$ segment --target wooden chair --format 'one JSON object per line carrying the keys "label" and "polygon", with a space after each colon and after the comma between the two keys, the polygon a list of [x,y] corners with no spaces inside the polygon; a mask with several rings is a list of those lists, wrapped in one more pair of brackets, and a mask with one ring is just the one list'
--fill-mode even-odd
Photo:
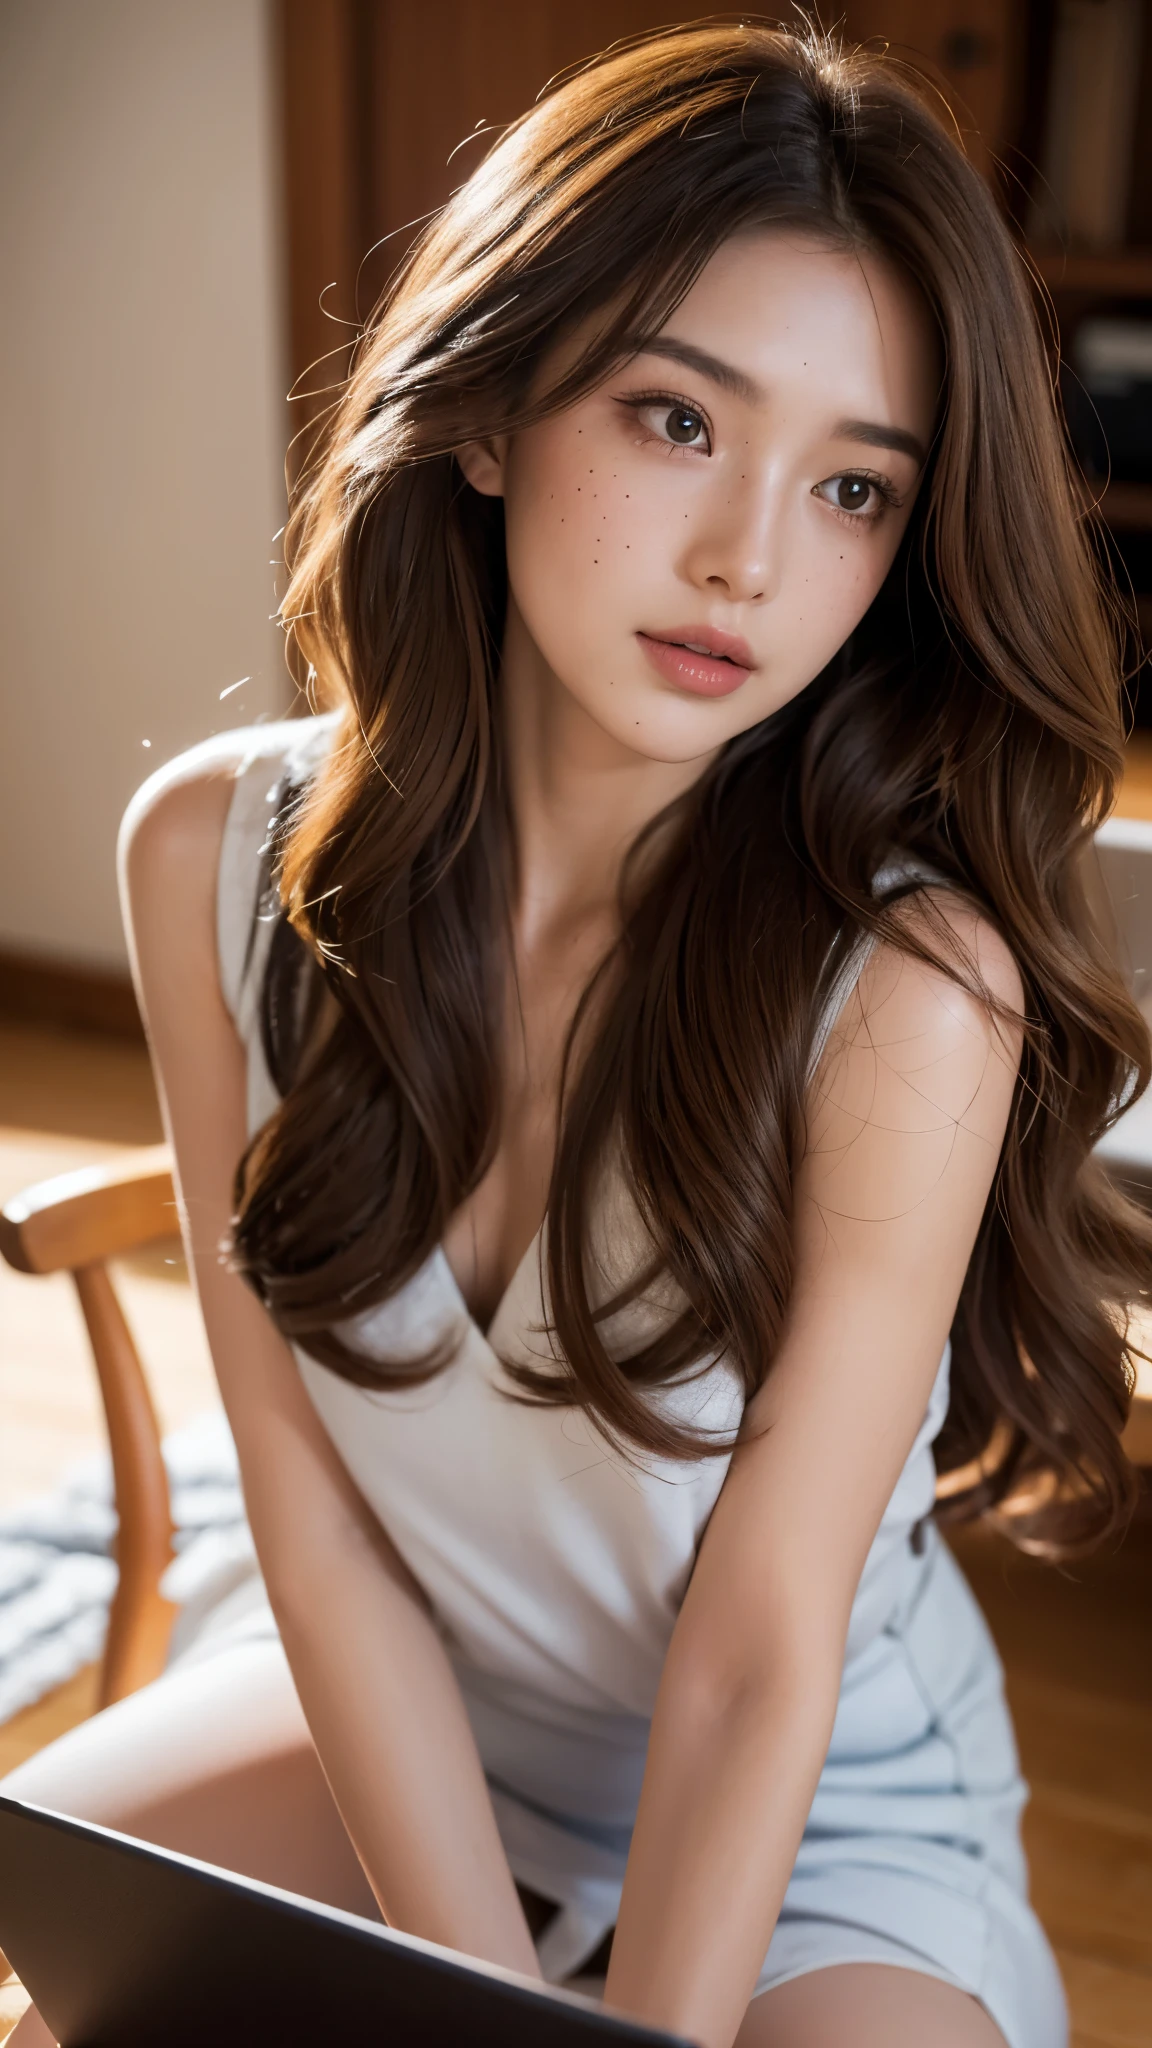
{"label": "wooden chair", "polygon": [[29,1275],[69,1271],[76,1288],[92,1347],[107,1426],[119,1527],[115,1546],[120,1578],[112,1606],[100,1680],[99,1705],[108,1705],[151,1681],[163,1669],[175,1608],[160,1594],[159,1581],[173,1554],[169,1490],[158,1425],[145,1374],[105,1262],[176,1233],[177,1219],[169,1148],[157,1145],[100,1166],[54,1177],[15,1196],[0,1211],[0,1252],[12,1268]]}

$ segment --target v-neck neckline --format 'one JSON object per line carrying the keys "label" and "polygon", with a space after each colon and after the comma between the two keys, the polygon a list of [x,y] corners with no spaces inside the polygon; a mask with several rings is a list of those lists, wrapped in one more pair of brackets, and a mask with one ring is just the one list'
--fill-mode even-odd
{"label": "v-neck neckline", "polygon": [[449,1260],[442,1240],[437,1244],[435,1256],[438,1260],[448,1287],[454,1297],[458,1313],[491,1352],[495,1352],[493,1335],[516,1288],[528,1260],[533,1257],[538,1258],[545,1225],[541,1222],[513,1271],[486,1326],[481,1324],[469,1305]]}

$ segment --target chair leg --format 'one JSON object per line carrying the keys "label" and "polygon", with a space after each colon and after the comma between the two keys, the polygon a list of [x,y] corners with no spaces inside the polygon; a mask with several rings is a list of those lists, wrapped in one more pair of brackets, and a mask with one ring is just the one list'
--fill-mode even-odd
{"label": "chair leg", "polygon": [[151,1681],[163,1670],[175,1608],[159,1592],[159,1580],[172,1556],[172,1526],[168,1485],[158,1426],[141,1363],[105,1266],[98,1262],[75,1269],[73,1276],[91,1342],[105,1409],[119,1521],[117,1552],[119,1580],[111,1611],[98,1702],[105,1707]]}

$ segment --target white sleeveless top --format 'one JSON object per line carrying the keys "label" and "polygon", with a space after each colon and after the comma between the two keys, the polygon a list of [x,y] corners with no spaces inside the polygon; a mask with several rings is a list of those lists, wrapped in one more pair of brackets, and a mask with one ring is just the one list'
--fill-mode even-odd
{"label": "white sleeveless top", "polygon": [[[429,1599],[465,1695],[515,1875],[573,1909],[553,1941],[576,1955],[614,1917],[621,1861],[635,1812],[651,1714],[667,1649],[700,1541],[725,1478],[727,1455],[685,1462],[613,1451],[578,1409],[532,1407],[510,1398],[502,1357],[549,1361],[539,1235],[522,1258],[485,1336],[472,1319],[440,1247],[399,1294],[347,1325],[360,1351],[392,1358],[415,1354],[450,1332],[455,1350],[448,1368],[419,1387],[387,1392],[356,1387],[297,1350],[302,1381],[349,1471]],[[251,940],[272,798],[283,775],[304,779],[331,742],[333,720],[317,719],[253,728],[228,818],[220,859],[219,947],[223,994],[248,1051],[250,1130],[258,1129],[278,1101],[260,1050],[260,991],[275,906],[264,905]],[[858,1659],[901,1610],[916,1563],[909,1535],[934,1506],[935,1476],[931,1447],[947,1412],[949,1354],[945,1350],[923,1422],[868,1556],[851,1614],[847,1658]],[[730,1442],[742,1414],[742,1389],[729,1365],[704,1361],[698,1377],[654,1394],[665,1410]],[[642,1227],[621,1186],[611,1186],[599,1207],[593,1249],[607,1286],[635,1269]],[[608,1330],[609,1347],[631,1348],[660,1304],[650,1298],[620,1313]],[[867,947],[847,961],[821,1034],[860,973]]]}

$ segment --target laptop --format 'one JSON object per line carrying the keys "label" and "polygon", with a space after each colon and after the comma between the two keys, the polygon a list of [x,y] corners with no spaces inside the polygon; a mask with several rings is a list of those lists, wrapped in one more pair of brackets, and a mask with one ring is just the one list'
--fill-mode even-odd
{"label": "laptop", "polygon": [[616,2048],[673,2048],[673,2037],[605,2012],[593,2003],[361,1918],[113,1832],[0,1795],[0,1946],[63,2048],[283,2048],[376,2048]]}

